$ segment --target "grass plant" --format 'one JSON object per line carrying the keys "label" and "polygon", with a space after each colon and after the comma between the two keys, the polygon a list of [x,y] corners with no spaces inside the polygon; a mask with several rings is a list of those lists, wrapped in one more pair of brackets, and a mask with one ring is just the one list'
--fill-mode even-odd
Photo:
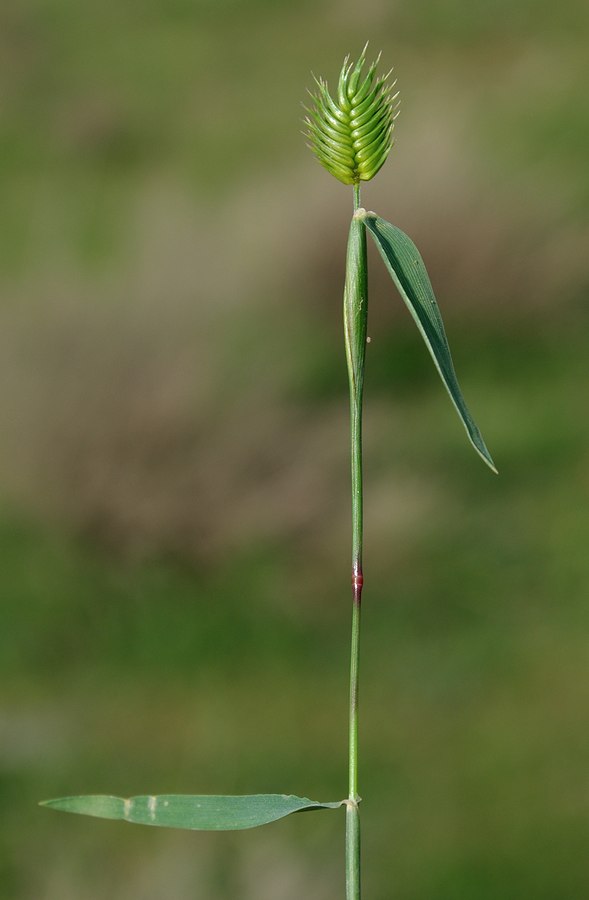
{"label": "grass plant", "polygon": [[349,379],[350,409],[352,538],[352,617],[349,696],[348,792],[345,798],[326,802],[290,794],[218,795],[146,795],[124,798],[105,795],[70,796],[44,802],[45,806],[63,811],[154,826],[213,831],[245,829],[267,824],[294,813],[311,810],[346,808],[345,864],[347,900],[361,900],[361,881],[359,763],[359,690],[360,624],[364,579],[363,548],[362,408],[367,339],[368,292],[367,233],[371,236],[396,287],[415,322],[474,449],[494,473],[495,466],[479,430],[466,405],[457,380],[441,316],[423,260],[410,238],[395,226],[361,206],[360,183],[371,180],[381,169],[393,145],[392,132],[398,109],[398,95],[389,75],[377,75],[379,57],[366,70],[366,46],[355,63],[344,60],[335,94],[331,94],[326,80],[315,78],[316,88],[305,122],[309,145],[322,165],[336,178],[353,189],[353,211],[348,240],[343,308],[345,349]]}

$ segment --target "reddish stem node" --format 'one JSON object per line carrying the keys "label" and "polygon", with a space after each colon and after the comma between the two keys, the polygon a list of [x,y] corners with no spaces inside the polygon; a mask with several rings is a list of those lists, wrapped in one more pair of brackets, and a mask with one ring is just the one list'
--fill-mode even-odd
{"label": "reddish stem node", "polygon": [[354,602],[359,605],[361,601],[362,590],[364,582],[361,566],[355,565],[352,571],[352,577],[351,579],[353,591]]}

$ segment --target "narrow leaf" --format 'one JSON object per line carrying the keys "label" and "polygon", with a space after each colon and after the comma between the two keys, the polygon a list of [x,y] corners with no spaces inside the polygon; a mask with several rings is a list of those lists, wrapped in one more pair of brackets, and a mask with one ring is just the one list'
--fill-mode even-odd
{"label": "narrow leaf", "polygon": [[466,405],[458,383],[442,319],[422,257],[411,239],[399,229],[371,212],[360,210],[355,214],[364,220],[389,271],[422,336],[473,446],[493,472],[498,472],[480,432]]}
{"label": "narrow leaf", "polygon": [[342,802],[323,803],[291,795],[273,794],[260,794],[237,796],[213,795],[178,795],[136,796],[127,799],[104,795],[75,796],[45,801],[40,805],[63,811],[102,818],[127,821],[133,823],[193,830],[234,830],[251,828],[277,820],[290,814],[304,810],[341,807]]}

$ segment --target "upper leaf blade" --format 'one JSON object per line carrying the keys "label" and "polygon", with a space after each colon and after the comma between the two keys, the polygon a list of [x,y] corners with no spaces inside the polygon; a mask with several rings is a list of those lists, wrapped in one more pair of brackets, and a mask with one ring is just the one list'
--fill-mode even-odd
{"label": "upper leaf blade", "polygon": [[342,802],[322,803],[293,795],[271,794],[237,796],[219,795],[149,795],[124,798],[105,795],[92,795],[68,797],[45,801],[42,805],[61,811],[155,826],[195,830],[233,830],[246,829],[269,823],[298,811],[325,808],[338,808]]}
{"label": "upper leaf blade", "polygon": [[442,319],[425,265],[417,248],[408,236],[395,226],[387,222],[372,212],[358,211],[357,215],[363,219],[403,299],[416,323],[474,448],[493,472],[497,470],[479,429],[466,406],[456,375]]}

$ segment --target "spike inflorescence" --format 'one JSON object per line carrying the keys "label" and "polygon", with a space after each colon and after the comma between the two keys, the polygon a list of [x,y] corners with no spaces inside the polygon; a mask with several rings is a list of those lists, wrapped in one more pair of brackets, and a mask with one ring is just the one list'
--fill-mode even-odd
{"label": "spike inflorescence", "polygon": [[360,78],[366,59],[367,44],[355,65],[346,57],[340,74],[336,98],[330,95],[327,82],[321,78],[315,78],[317,93],[311,94],[313,105],[305,119],[306,133],[311,148],[322,165],[333,175],[345,184],[355,184],[372,179],[383,165],[393,144],[392,131],[395,119],[398,113],[398,92],[392,93],[396,82],[387,83],[390,74],[375,77],[380,55],[370,66],[364,78]]}

